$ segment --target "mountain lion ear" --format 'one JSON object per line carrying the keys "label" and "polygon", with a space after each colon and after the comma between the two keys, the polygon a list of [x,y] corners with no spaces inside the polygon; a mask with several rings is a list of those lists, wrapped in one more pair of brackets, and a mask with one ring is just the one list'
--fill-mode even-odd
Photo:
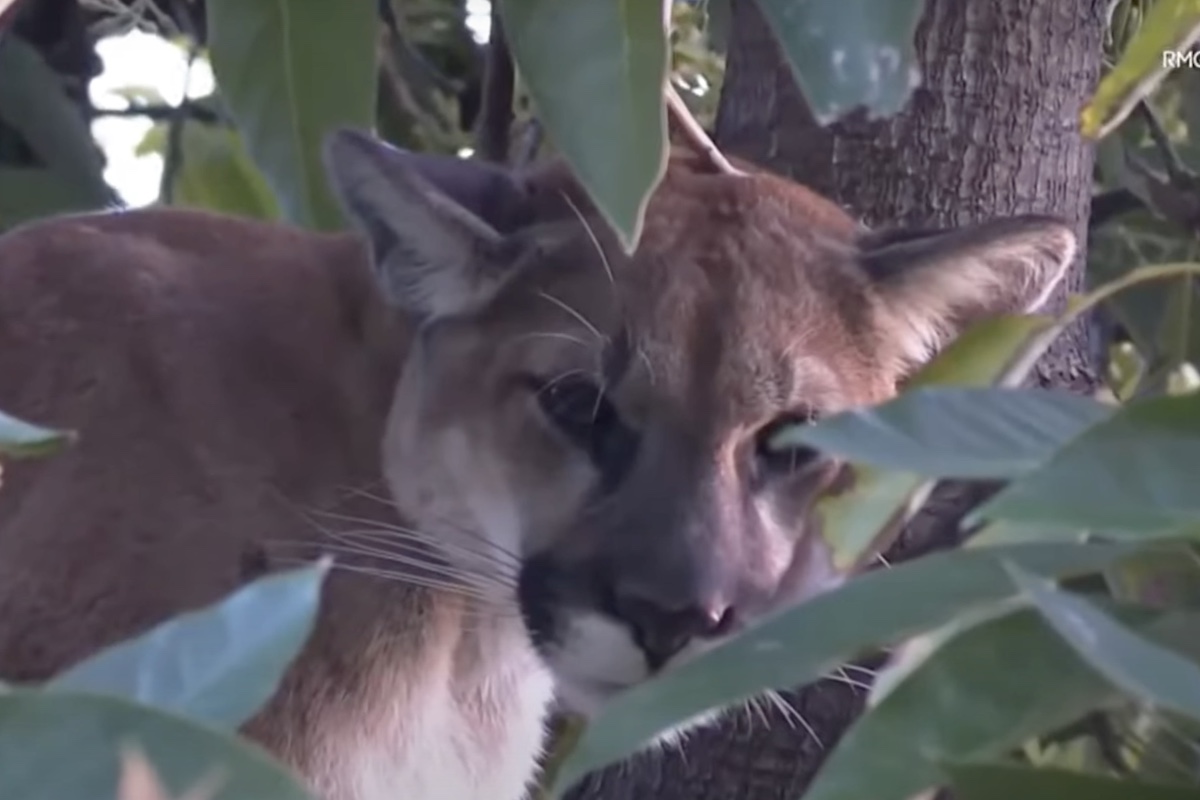
{"label": "mountain lion ear", "polygon": [[367,238],[372,264],[383,292],[391,303],[421,318],[468,314],[483,307],[509,279],[517,253],[510,234],[527,221],[527,197],[519,180],[502,167],[448,156],[415,153],[396,148],[360,130],[338,129],[326,138],[322,154],[332,189],[353,224]]}
{"label": "mountain lion ear", "polygon": [[1037,311],[1062,279],[1076,254],[1076,237],[1064,220],[1049,216],[1019,215],[952,229],[929,231],[866,233],[859,239],[860,262],[882,298],[888,320],[895,328],[904,359],[918,366],[973,324],[993,316]]}

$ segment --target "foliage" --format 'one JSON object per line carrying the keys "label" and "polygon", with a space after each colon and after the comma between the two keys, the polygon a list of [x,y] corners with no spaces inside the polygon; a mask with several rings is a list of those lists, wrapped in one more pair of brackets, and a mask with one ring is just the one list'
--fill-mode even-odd
{"label": "foliage", "polygon": [[341,228],[344,220],[323,175],[321,141],[330,128],[345,125],[366,128],[373,124],[376,87],[375,43],[377,24],[375,0],[344,0],[333,15],[324,0],[207,0],[208,44],[214,72],[222,90],[222,97],[249,151],[268,179],[288,220],[296,224],[327,229]]}
{"label": "foliage", "polygon": [[84,123],[68,98],[57,76],[37,51],[27,43],[13,36],[0,39],[0,121],[16,130],[36,154],[38,164],[34,166],[0,166],[0,232],[22,222],[58,212],[94,209],[112,204],[116,199],[103,178],[101,160]]}
{"label": "foliage", "polygon": [[[556,795],[587,771],[623,758],[661,731],[708,709],[817,679],[845,662],[888,647],[894,657],[875,683],[866,712],[835,749],[806,797],[902,800],[938,785],[951,786],[963,800],[1196,797],[1200,749],[1200,511],[1189,468],[1200,459],[1200,327],[1194,319],[1200,205],[1200,70],[1164,70],[1160,51],[1191,46],[1200,28],[1195,0],[1122,0],[1111,5],[1108,73],[1079,123],[1099,140],[1087,294],[1059,316],[999,319],[969,332],[931,364],[892,402],[779,434],[841,455],[855,464],[856,486],[819,507],[839,568],[857,572],[894,537],[941,478],[1000,478],[1008,485],[965,521],[972,534],[961,549],[862,574],[621,698],[572,739],[548,792]],[[319,168],[319,139],[336,125],[371,126],[400,146],[454,153],[470,146],[471,92],[483,63],[457,0],[399,2],[381,22],[373,0],[353,0],[333,14],[313,0],[209,0],[207,50],[219,84],[214,94],[170,108],[145,92],[129,91],[130,109],[158,120],[142,148],[165,156],[171,203],[328,229],[342,225]],[[255,582],[206,609],[191,611],[91,657],[41,685],[8,687],[0,696],[0,796],[16,800],[93,798],[139,783],[158,798],[201,787],[200,797],[282,800],[307,796],[282,765],[232,733],[269,698],[311,632],[327,563]],[[670,79],[703,122],[711,121],[721,83],[729,0],[674,4],[669,31],[653,4],[616,0],[574,5],[508,0],[501,8],[518,70],[517,129],[535,115],[549,139],[541,149],[565,156],[628,247],[636,246],[644,205],[662,170],[665,133],[661,88]],[[915,83],[912,41],[920,0],[758,0],[809,102],[825,122],[861,105],[874,115],[896,113]],[[27,153],[0,152],[0,231],[42,216],[114,205],[96,149],[61,80],[28,42],[0,34],[0,122],[17,132]],[[1020,387],[1032,362],[1067,325],[1098,306],[1109,321],[1106,391],[1094,399]],[[75,436],[0,414],[0,459],[51,457]]]}
{"label": "foliage", "polygon": [[12,459],[24,457],[33,457],[53,453],[73,440],[74,432],[54,430],[32,424],[4,413],[0,410],[0,456]]}
{"label": "foliage", "polygon": [[[500,7],[513,58],[542,121],[555,142],[556,150],[571,163],[629,249],[638,239],[648,196],[665,169],[667,134],[663,93],[668,67],[667,35],[659,6],[639,0],[616,0],[609,2],[568,5],[552,0],[507,0]],[[596,97],[605,97],[605,103],[594,102]]]}
{"label": "foliage", "polygon": [[180,791],[198,784],[212,784],[205,800],[239,800],[243,798],[310,800],[308,792],[274,759],[234,735],[236,726],[254,715],[276,689],[283,673],[303,645],[315,619],[320,589],[329,565],[321,562],[309,567],[260,579],[216,604],[166,622],[138,638],[110,647],[48,682],[35,686],[8,686],[0,696],[0,787],[4,797],[22,800],[83,800],[97,797],[97,787],[116,787],[120,763],[132,747],[141,752],[167,786]]}

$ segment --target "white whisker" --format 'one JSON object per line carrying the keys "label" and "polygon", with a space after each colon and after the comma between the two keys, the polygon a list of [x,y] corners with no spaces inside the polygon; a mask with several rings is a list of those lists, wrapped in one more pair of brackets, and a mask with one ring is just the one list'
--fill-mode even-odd
{"label": "white whisker", "polygon": [[559,339],[571,342],[585,348],[590,348],[592,345],[576,336],[565,332],[529,332],[513,339],[514,343],[524,339],[535,338]]}
{"label": "white whisker", "polygon": [[799,711],[793,707],[789,701],[777,692],[769,691],[764,695],[793,726],[798,723],[808,734],[820,749],[824,750],[826,746],[815,730]]}
{"label": "white whisker", "polygon": [[551,302],[567,313],[575,319],[598,339],[602,341],[606,341],[606,337],[582,314],[563,301],[544,291],[538,291],[537,295]]}
{"label": "white whisker", "polygon": [[597,237],[593,228],[577,206],[565,191],[559,193],[579,221],[587,234],[600,260],[611,286],[615,287],[616,283],[614,274],[607,256]]}

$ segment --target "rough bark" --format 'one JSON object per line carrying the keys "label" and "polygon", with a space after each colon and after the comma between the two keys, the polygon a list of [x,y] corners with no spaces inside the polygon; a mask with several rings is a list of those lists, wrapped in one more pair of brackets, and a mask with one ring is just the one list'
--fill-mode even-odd
{"label": "rough bark", "polygon": [[[985,2],[930,0],[916,38],[924,80],[900,116],[872,122],[861,112],[824,130],[813,121],[754,3],[735,1],[727,77],[717,124],[717,140],[725,149],[789,175],[833,197],[873,225],[952,225],[996,215],[1035,211],[1054,213],[1074,222],[1083,248],[1090,198],[1093,151],[1078,135],[1077,114],[1099,78],[1104,0],[992,0]],[[861,693],[827,681],[790,698],[813,730],[793,727],[776,714],[766,725],[742,715],[719,728],[693,735],[683,753],[642,756],[625,765],[593,775],[571,797],[577,800],[796,800],[859,708]],[[891,555],[894,560],[953,543],[956,519],[987,490],[981,486],[951,485],[940,490]],[[1076,326],[1038,365],[1037,382],[1086,392],[1096,385],[1087,325]],[[1051,305],[1058,308],[1065,294],[1082,286],[1082,252],[1070,278]]]}

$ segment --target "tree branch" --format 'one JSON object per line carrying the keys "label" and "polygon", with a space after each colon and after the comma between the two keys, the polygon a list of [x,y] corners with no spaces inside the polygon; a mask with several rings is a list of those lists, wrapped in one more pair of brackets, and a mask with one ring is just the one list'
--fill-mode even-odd
{"label": "tree branch", "polygon": [[506,163],[509,157],[511,129],[514,117],[513,106],[515,87],[515,71],[497,2],[493,2],[491,8],[491,29],[483,79],[482,98],[476,137],[477,152],[484,160],[497,163]]}
{"label": "tree branch", "polygon": [[692,114],[668,78],[665,89],[668,123],[674,122],[675,130],[690,146],[705,156],[718,172],[731,175],[744,175],[745,173],[732,165],[715,144]]}
{"label": "tree branch", "polygon": [[1095,231],[1111,220],[1135,211],[1145,209],[1145,205],[1137,195],[1124,187],[1112,190],[1096,193],[1092,197],[1088,223],[1089,231]]}
{"label": "tree branch", "polygon": [[1143,120],[1152,140],[1159,151],[1169,182],[1178,185],[1185,185],[1191,176],[1190,172],[1182,161],[1165,131],[1157,114],[1147,100],[1143,99],[1136,105],[1136,111]]}
{"label": "tree branch", "polygon": [[204,104],[186,100],[178,105],[146,105],[134,104],[122,109],[92,108],[92,115],[99,117],[142,117],[155,121],[168,121],[178,114],[182,114],[190,121],[208,124],[221,124],[225,122],[221,115]]}

